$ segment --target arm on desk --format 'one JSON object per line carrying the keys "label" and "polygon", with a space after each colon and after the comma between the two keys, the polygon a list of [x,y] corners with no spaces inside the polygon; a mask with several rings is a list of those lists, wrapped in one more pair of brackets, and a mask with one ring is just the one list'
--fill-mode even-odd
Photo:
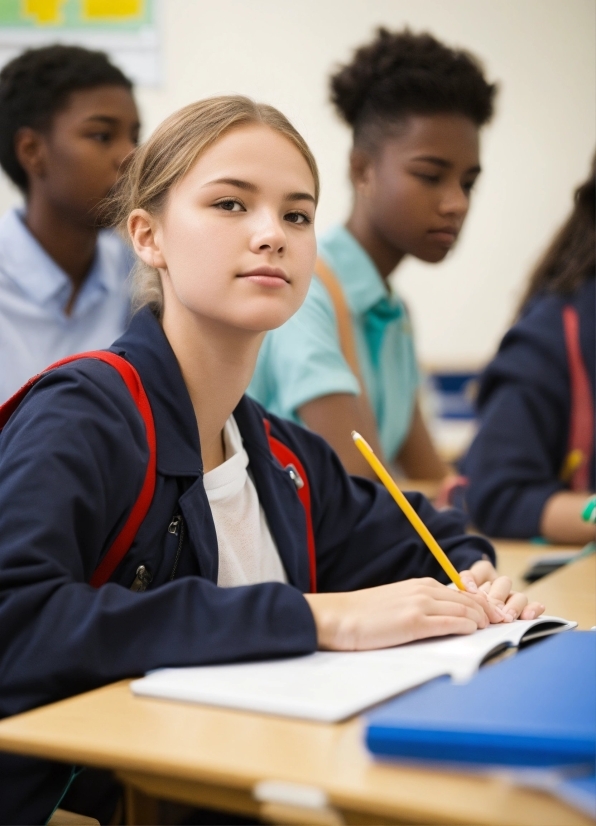
{"label": "arm on desk", "polygon": [[595,525],[582,521],[581,512],[586,500],[586,494],[568,491],[561,491],[552,495],[547,501],[542,512],[540,524],[541,533],[545,538],[554,543],[570,543],[582,545],[594,540],[596,535]]}

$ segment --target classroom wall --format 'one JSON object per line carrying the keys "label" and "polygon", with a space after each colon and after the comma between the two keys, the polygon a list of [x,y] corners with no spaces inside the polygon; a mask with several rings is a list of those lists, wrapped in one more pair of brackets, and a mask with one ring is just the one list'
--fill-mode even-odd
{"label": "classroom wall", "polygon": [[[140,88],[138,94],[146,135],[171,111],[197,98],[220,93],[240,92],[276,105],[289,116],[310,142],[321,167],[323,191],[318,217],[318,232],[345,218],[351,200],[346,171],[350,138],[327,102],[326,76],[336,63],[349,59],[352,49],[369,38],[377,25],[428,30],[451,45],[467,47],[482,57],[489,78],[501,83],[496,118],[483,137],[483,174],[473,199],[473,208],[457,249],[438,267],[405,260],[396,273],[395,283],[411,307],[422,362],[435,366],[479,365],[491,355],[513,314],[529,268],[570,207],[572,190],[586,175],[595,143],[596,58],[594,0],[303,0],[298,3],[281,0],[162,0],[160,27],[163,33],[163,84],[158,88]],[[3,177],[0,181],[0,212],[19,199]]]}

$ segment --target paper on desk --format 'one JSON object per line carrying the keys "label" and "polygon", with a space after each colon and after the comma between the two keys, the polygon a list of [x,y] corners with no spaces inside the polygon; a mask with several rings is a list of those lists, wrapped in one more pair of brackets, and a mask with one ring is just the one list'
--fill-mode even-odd
{"label": "paper on desk", "polygon": [[557,630],[565,630],[576,625],[560,618],[544,617],[536,620],[493,625],[472,635],[434,639],[381,650],[358,652],[319,652],[303,657],[261,662],[157,670],[130,684],[133,694],[200,703],[324,722],[337,722],[391,697],[440,676],[449,674],[459,681],[469,679],[489,653],[505,645],[518,645],[522,637],[531,629],[554,623]]}

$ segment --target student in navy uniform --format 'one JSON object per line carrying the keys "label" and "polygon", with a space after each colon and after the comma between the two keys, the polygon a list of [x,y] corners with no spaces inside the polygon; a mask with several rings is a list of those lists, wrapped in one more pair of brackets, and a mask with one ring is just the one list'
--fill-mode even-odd
{"label": "student in navy uniform", "polygon": [[248,393],[273,413],[304,424],[324,437],[337,452],[348,472],[374,479],[374,472],[354,448],[349,434],[353,428],[364,435],[381,459],[398,465],[404,475],[414,479],[442,479],[448,472],[429,436],[418,402],[420,380],[408,310],[387,279],[408,255],[429,263],[441,263],[456,243],[470,206],[471,191],[480,172],[479,132],[492,116],[495,86],[488,83],[477,60],[466,52],[451,49],[428,34],[379,29],[373,41],[357,49],[352,60],[330,77],[331,99],[340,117],[354,133],[349,165],[354,199],[345,225],[333,227],[318,240],[320,260],[338,283],[347,304],[348,323],[353,327],[354,347],[343,346],[341,320],[319,262],[305,304],[285,326],[267,334]]}
{"label": "student in navy uniform", "polygon": [[[469,585],[467,594],[444,586],[442,572],[383,487],[348,475],[323,439],[270,414],[245,395],[264,332],[284,322],[300,305],[307,292],[315,256],[314,215],[318,194],[317,165],[302,138],[278,111],[238,96],[197,102],[171,116],[136,154],[118,188],[116,221],[127,229],[144,268],[136,276],[141,309],[112,349],[136,367],[148,395],[157,433],[157,481],[152,503],[130,549],[108,583],[95,590],[88,582],[127,518],[144,481],[149,447],[141,414],[115,368],[90,358],[56,369],[40,379],[9,420],[0,438],[0,668],[0,713],[5,716],[161,666],[193,665],[305,654],[319,647],[338,650],[382,647],[434,635],[472,632],[488,623],[538,615],[544,608],[511,591],[510,580],[496,575],[493,550],[486,540],[466,534],[458,512],[439,513],[418,493],[409,498]],[[39,822],[47,817],[70,773],[67,767],[5,756],[0,774],[0,805],[5,822]],[[295,453],[309,481],[316,556],[317,594],[311,590],[305,515],[291,474],[271,455],[263,417],[274,436]],[[71,795],[64,807],[106,817],[114,804],[114,786],[90,807]]]}
{"label": "student in navy uniform", "polygon": [[0,71],[0,165],[25,198],[25,207],[13,209],[0,219],[0,354],[3,366],[0,375],[0,403],[10,396],[21,384],[48,364],[70,354],[109,345],[124,330],[130,317],[127,277],[134,259],[125,245],[112,231],[98,231],[97,207],[118,179],[120,165],[137,143],[139,123],[130,81],[101,53],[72,46],[59,45],[30,50],[11,61]]}
{"label": "student in navy uniform", "polygon": [[492,536],[526,538],[541,535],[553,542],[584,544],[594,539],[594,526],[581,521],[581,511],[588,495],[596,490],[594,443],[594,400],[596,380],[595,207],[595,169],[593,164],[590,176],[575,194],[575,207],[533,273],[516,323],[505,336],[497,354],[482,376],[478,401],[481,427],[461,467],[469,480],[467,503],[475,525]]}

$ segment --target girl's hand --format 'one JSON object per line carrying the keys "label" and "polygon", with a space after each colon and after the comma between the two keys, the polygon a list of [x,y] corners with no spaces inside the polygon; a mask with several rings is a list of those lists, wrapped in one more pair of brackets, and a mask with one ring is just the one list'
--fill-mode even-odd
{"label": "girl's hand", "polygon": [[315,620],[319,648],[334,650],[359,650],[383,648],[429,637],[453,634],[469,634],[488,625],[489,621],[485,608],[478,596],[451,589],[431,578],[420,578],[352,592],[340,593],[305,594]]}
{"label": "girl's hand", "polygon": [[529,603],[526,595],[520,592],[515,592],[511,590],[512,581],[507,576],[499,576],[495,568],[489,561],[481,560],[476,563],[467,571],[460,572],[460,576],[466,587],[467,592],[475,595],[484,606],[491,623],[510,622],[518,618],[528,620],[535,619],[544,612],[545,607],[539,603],[535,602]]}

